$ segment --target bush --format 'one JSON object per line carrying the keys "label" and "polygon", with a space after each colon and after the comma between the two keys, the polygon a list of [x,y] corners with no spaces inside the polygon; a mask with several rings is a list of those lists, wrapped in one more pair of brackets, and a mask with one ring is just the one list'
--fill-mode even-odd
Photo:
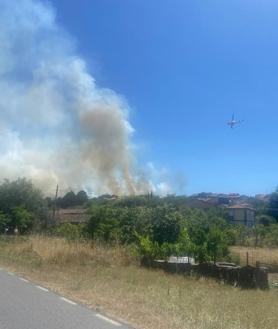
{"label": "bush", "polygon": [[233,236],[227,222],[216,213],[211,212],[207,213],[200,211],[193,210],[179,211],[176,207],[169,205],[142,206],[122,207],[105,204],[106,205],[94,205],[90,210],[91,217],[88,226],[88,232],[92,238],[111,243],[116,241],[125,244],[136,244],[138,255],[143,259],[154,259],[154,257],[166,258],[172,255],[177,256],[194,256],[198,261],[202,262],[227,256],[228,252],[228,243],[232,240]]}
{"label": "bush", "polygon": [[265,234],[264,240],[263,242],[265,246],[272,247],[278,247],[278,224],[271,224]]}
{"label": "bush", "polygon": [[119,238],[119,234],[118,230],[119,224],[119,210],[105,205],[99,206],[93,206],[90,210],[90,214],[91,216],[88,225],[88,231],[90,236],[95,239],[101,240],[105,242],[116,242]]}
{"label": "bush", "polygon": [[85,239],[87,236],[86,224],[76,224],[64,223],[66,224],[62,224],[52,229],[51,233],[57,236],[63,237],[67,239],[69,241],[75,241]]}
{"label": "bush", "polygon": [[175,243],[179,237],[181,226],[182,218],[181,214],[178,213],[175,208],[168,206],[159,206],[154,208],[153,209],[151,215],[151,229],[152,239],[160,244],[167,243]]}

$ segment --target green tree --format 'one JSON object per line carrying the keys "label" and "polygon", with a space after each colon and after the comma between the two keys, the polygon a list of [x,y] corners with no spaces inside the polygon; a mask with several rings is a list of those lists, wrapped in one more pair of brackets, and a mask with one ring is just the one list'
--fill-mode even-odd
{"label": "green tree", "polygon": [[8,225],[10,231],[15,228],[17,222],[19,222],[23,232],[31,228],[39,228],[46,227],[47,224],[48,214],[45,200],[40,190],[34,187],[33,183],[23,178],[21,178],[14,181],[5,180],[0,186],[0,211],[7,219],[5,225]]}
{"label": "green tree", "polygon": [[79,191],[76,195],[76,205],[81,205],[79,206],[83,205],[88,202],[89,199],[87,193],[84,191]]}
{"label": "green tree", "polygon": [[165,206],[160,206],[153,208],[152,212],[151,225],[152,235],[152,239],[160,244],[167,242],[172,243],[176,242],[179,236],[180,232],[182,219],[182,215],[174,208],[170,206],[164,205]]}
{"label": "green tree", "polygon": [[72,190],[64,195],[64,197],[60,198],[59,199],[57,203],[59,207],[66,208],[74,207],[76,204],[76,196],[74,192]]}
{"label": "green tree", "polygon": [[137,239],[135,232],[143,236],[151,235],[151,222],[152,210],[150,207],[142,206],[137,207],[133,207],[127,208],[129,207],[118,208],[119,224],[120,241],[125,244],[135,243]]}
{"label": "green tree", "polygon": [[6,232],[6,228],[7,230],[10,226],[11,218],[6,214],[2,212],[0,212],[0,234]]}
{"label": "green tree", "polygon": [[142,236],[138,234],[136,234],[138,240],[136,244],[137,250],[136,250],[139,257],[140,257],[141,261],[144,265],[151,265],[152,261],[161,257],[161,247],[156,241],[152,241],[150,237],[148,236]]}
{"label": "green tree", "polygon": [[270,226],[271,224],[275,224],[276,222],[275,218],[266,214],[263,214],[256,216],[256,223],[259,224],[263,225],[264,226]]}
{"label": "green tree", "polygon": [[254,238],[254,246],[256,247],[260,245],[261,247],[263,243],[263,240],[267,232],[266,226],[262,225],[263,224],[259,224],[252,227],[252,231]]}
{"label": "green tree", "polygon": [[193,245],[187,230],[186,228],[182,228],[180,231],[180,233],[177,241],[175,244],[173,256],[189,256],[193,255],[194,246]]}
{"label": "green tree", "polygon": [[184,213],[185,220],[184,224],[188,231],[189,236],[191,241],[192,250],[192,254],[199,262],[203,262],[211,260],[215,260],[224,256],[228,255],[228,241],[230,240],[229,231],[229,226],[224,218],[216,216],[220,213],[210,211],[206,212],[199,210],[194,209],[192,210],[185,210]]}
{"label": "green tree", "polygon": [[88,225],[89,234],[94,238],[106,241],[104,242],[114,241],[118,238],[119,234],[118,233],[118,213],[117,209],[107,206],[104,205],[100,206],[95,206],[90,209],[90,219]]}
{"label": "green tree", "polygon": [[278,225],[276,224],[271,224],[267,229],[266,233],[264,237],[264,242],[263,240],[264,245],[268,246],[269,247],[277,247],[278,245]]}
{"label": "green tree", "polygon": [[272,193],[269,204],[268,209],[268,214],[276,219],[276,222],[278,222],[278,187],[274,193]]}
{"label": "green tree", "polygon": [[213,260],[215,263],[217,259],[228,255],[228,246],[225,231],[222,231],[220,227],[214,225],[209,228],[209,233],[208,231],[206,242],[208,260]]}
{"label": "green tree", "polygon": [[16,228],[18,229],[20,233],[25,233],[32,228],[34,217],[33,219],[33,214],[24,208],[22,207],[16,207],[12,210],[11,215],[11,220],[9,224],[11,229],[15,229]]}
{"label": "green tree", "polygon": [[5,213],[9,213],[13,208],[18,207],[23,207],[29,211],[38,214],[40,214],[45,211],[45,203],[44,199],[40,190],[34,187],[32,183],[24,178],[21,178],[14,181],[5,180],[0,186],[0,210]]}

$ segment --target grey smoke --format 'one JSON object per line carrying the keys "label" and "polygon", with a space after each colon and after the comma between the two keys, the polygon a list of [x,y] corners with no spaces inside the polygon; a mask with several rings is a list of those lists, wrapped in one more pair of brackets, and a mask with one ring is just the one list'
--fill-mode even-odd
{"label": "grey smoke", "polygon": [[99,88],[87,69],[85,61],[78,55],[71,37],[56,24],[55,12],[50,4],[34,0],[0,0],[0,139],[0,179],[6,178],[13,179],[22,176],[30,178],[47,193],[53,190],[58,183],[61,188],[86,189],[96,194],[106,193],[127,194],[143,193],[151,190],[157,190],[157,186],[148,179],[140,177],[135,169],[136,165],[131,139],[133,130],[128,118],[129,109],[126,101],[112,90]]}

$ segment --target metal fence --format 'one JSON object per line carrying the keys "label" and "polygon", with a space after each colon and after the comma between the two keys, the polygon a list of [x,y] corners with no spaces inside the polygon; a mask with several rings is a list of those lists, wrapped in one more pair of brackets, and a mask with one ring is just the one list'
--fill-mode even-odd
{"label": "metal fence", "polygon": [[232,253],[235,258],[236,262],[237,262],[242,266],[251,265],[249,266],[260,267],[265,267],[267,268],[269,273],[278,273],[278,249],[255,248],[249,248],[245,247],[243,248],[233,249]]}

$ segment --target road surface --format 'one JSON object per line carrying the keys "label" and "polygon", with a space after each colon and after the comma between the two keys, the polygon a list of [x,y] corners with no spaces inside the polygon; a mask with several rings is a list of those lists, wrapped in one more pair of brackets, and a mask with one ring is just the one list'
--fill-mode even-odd
{"label": "road surface", "polygon": [[131,329],[129,327],[98,313],[54,293],[23,278],[17,276],[0,268],[0,328],[3,329],[118,329]]}

